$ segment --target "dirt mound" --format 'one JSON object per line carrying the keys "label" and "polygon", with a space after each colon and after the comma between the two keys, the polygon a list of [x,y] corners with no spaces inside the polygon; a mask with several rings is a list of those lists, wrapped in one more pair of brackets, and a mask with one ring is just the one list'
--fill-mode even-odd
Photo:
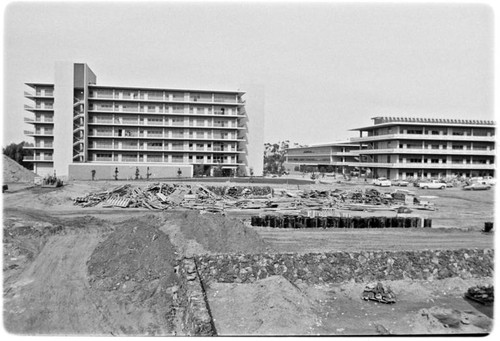
{"label": "dirt mound", "polygon": [[269,252],[269,245],[253,230],[245,226],[241,221],[218,214],[203,214],[193,211],[183,213],[181,225],[181,230],[186,238],[195,240],[210,252],[219,253],[258,253]]}
{"label": "dirt mound", "polygon": [[235,335],[235,330],[238,335],[304,335],[310,332],[317,321],[316,315],[313,310],[314,302],[309,298],[297,287],[281,276],[272,276],[251,284],[231,284],[213,283],[207,292],[218,335]]}
{"label": "dirt mound", "polygon": [[7,156],[3,155],[3,182],[7,183],[18,182],[33,182],[36,174],[29,170],[25,168]]}
{"label": "dirt mound", "polygon": [[87,263],[90,280],[94,287],[104,290],[118,289],[129,281],[136,283],[147,283],[160,280],[167,286],[174,281],[175,250],[168,237],[155,226],[144,223],[144,219],[131,219],[118,226],[95,250]]}

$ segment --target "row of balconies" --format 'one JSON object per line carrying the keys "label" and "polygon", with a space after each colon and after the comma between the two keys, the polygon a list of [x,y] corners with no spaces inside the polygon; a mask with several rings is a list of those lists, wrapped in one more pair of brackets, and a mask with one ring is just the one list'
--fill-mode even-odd
{"label": "row of balconies", "polygon": [[205,128],[211,128],[236,129],[245,129],[245,126],[233,124],[234,125],[227,125],[208,122],[198,123],[190,123],[180,122],[176,123],[164,122],[163,123],[157,122],[150,122],[125,120],[121,122],[117,120],[114,121],[110,120],[97,120],[95,119],[91,122],[89,122],[89,125],[99,125],[104,126],[108,125],[119,126],[139,126],[162,127],[182,127]]}
{"label": "row of balconies", "polygon": [[165,102],[174,103],[195,103],[226,104],[233,104],[240,105],[245,103],[245,101],[235,97],[231,99],[225,98],[224,97],[210,96],[209,98],[205,97],[185,96],[183,95],[179,96],[175,96],[171,94],[165,94],[161,96],[148,96],[136,94],[132,95],[116,94],[101,94],[97,92],[90,95],[88,99],[99,100],[108,100],[129,101],[152,102],[156,102],[161,103]]}
{"label": "row of balconies", "polygon": [[87,110],[90,113],[110,113],[133,114],[149,114],[164,115],[197,116],[201,116],[208,117],[206,116],[223,117],[245,117],[244,113],[239,113],[235,112],[231,113],[219,111],[210,111],[210,110],[205,113],[205,111],[190,112],[178,111],[174,111],[170,112],[166,111],[157,111],[157,112],[135,109],[131,108],[127,108],[127,110],[113,110],[113,108],[95,108]]}
{"label": "row of balconies", "polygon": [[434,163],[424,162],[419,163],[415,162],[409,163],[400,162],[394,163],[370,162],[357,162],[355,163],[350,163],[349,166],[360,167],[389,168],[428,168],[437,169],[441,168],[460,169],[495,169],[495,165],[493,164],[462,163],[454,162]]}
{"label": "row of balconies", "polygon": [[351,150],[353,151],[340,152],[320,153],[288,153],[287,155],[290,157],[316,157],[337,156],[359,156],[361,150]]}
{"label": "row of balconies", "polygon": [[[205,134],[198,136],[191,133],[174,133],[170,132],[160,133],[162,132],[154,133],[139,133],[136,131],[123,131],[121,135],[117,132],[113,133],[112,131],[106,132],[92,131],[88,132],[90,137],[117,138],[136,138],[142,139],[146,138],[163,139],[183,139],[190,140],[188,139],[225,140],[245,140],[241,137],[238,137],[234,134],[229,134],[225,135],[212,133],[213,134]],[[34,134],[32,132],[26,132],[25,130],[26,135]]]}
{"label": "row of balconies", "polygon": [[361,150],[359,154],[408,154],[445,155],[495,155],[495,150],[490,150],[478,148],[466,149],[442,149],[420,148],[394,148],[392,149],[367,149]]}
{"label": "row of balconies", "polygon": [[235,149],[224,149],[226,150],[211,148],[202,149],[188,148],[183,148],[185,147],[180,148],[174,147],[170,148],[166,147],[164,148],[160,147],[156,147],[147,146],[149,147],[127,146],[123,147],[103,146],[94,146],[87,149],[92,150],[98,150],[121,151],[134,151],[138,150],[141,151],[145,151],[172,152],[170,151],[179,152],[189,152],[212,153],[214,152],[219,153],[243,153],[243,150]]}
{"label": "row of balconies", "polygon": [[413,134],[388,134],[386,135],[368,136],[353,138],[351,138],[351,142],[357,142],[361,143],[373,141],[393,140],[400,139],[427,140],[444,141],[470,141],[495,142],[495,136],[477,136],[445,135],[435,135]]}
{"label": "row of balconies", "polygon": [[219,159],[211,160],[206,159],[200,160],[194,159],[190,160],[182,158],[183,159],[169,159],[168,160],[168,155],[165,155],[167,158],[161,158],[163,159],[155,158],[143,158],[142,160],[139,158],[133,158],[127,157],[124,159],[122,158],[119,162],[119,158],[107,157],[100,157],[93,160],[89,160],[89,162],[94,163],[103,162],[126,163],[150,163],[159,162],[163,163],[184,164],[193,164],[216,165],[222,164],[225,165],[243,165],[243,163],[238,163],[237,160],[227,160]]}

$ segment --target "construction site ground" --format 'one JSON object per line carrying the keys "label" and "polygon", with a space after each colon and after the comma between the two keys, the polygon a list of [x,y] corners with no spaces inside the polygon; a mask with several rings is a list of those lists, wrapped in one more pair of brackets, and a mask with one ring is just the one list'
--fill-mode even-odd
{"label": "construction site ground", "polygon": [[[108,181],[80,182],[76,181],[59,188],[42,188],[19,184],[9,184],[9,191],[3,195],[4,243],[4,327],[10,333],[36,335],[182,335],[176,293],[178,285],[173,270],[174,258],[207,253],[320,252],[374,250],[421,250],[425,249],[494,248],[493,234],[481,233],[485,222],[494,221],[494,190],[474,192],[453,188],[442,190],[409,189],[435,203],[438,210],[417,212],[424,217],[431,218],[433,228],[360,230],[330,229],[278,229],[250,226],[244,220],[266,210],[236,210],[226,212],[226,217],[208,214],[201,215],[181,209],[155,211],[139,208],[74,207],[72,199],[90,192],[111,188],[132,181]],[[492,309],[465,300],[462,295],[470,286],[492,284],[492,278],[449,279],[440,281],[387,281],[399,298],[396,304],[386,305],[360,300],[364,283],[348,283],[326,286],[294,285],[281,277],[271,277],[251,284],[229,284],[215,283],[207,288],[208,300],[218,333],[222,335],[240,335],[263,334],[326,335],[484,333],[490,332],[493,316]],[[276,188],[348,188],[367,186],[361,181],[329,184],[265,183]],[[352,212],[353,215],[391,215],[395,212]],[[133,185],[147,185],[146,181],[139,181]]]}

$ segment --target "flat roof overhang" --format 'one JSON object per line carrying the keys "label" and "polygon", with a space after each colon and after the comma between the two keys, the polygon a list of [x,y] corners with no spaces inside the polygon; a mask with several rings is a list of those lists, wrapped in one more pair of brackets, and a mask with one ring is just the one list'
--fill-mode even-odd
{"label": "flat roof overhang", "polygon": [[101,85],[89,84],[89,88],[100,89],[98,88],[105,89],[121,89],[136,90],[167,91],[190,92],[218,93],[237,94],[241,95],[246,93],[245,91],[235,90],[227,90],[205,89],[199,89],[177,88],[167,88],[151,87],[129,86],[119,86]]}
{"label": "flat roof overhang", "polygon": [[367,131],[374,130],[380,128],[394,126],[430,126],[437,127],[435,126],[448,127],[463,127],[476,128],[474,127],[483,128],[496,128],[496,126],[491,124],[483,124],[461,123],[448,123],[426,122],[389,122],[373,125],[357,128],[349,129],[349,131]]}

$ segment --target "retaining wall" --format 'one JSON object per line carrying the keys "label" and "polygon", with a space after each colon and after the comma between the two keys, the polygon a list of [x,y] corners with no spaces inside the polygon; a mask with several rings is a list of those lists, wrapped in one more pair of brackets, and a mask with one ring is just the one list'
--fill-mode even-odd
{"label": "retaining wall", "polygon": [[458,277],[466,278],[477,277],[493,277],[494,251],[491,249],[462,249],[460,250],[407,251],[389,252],[384,251],[368,252],[343,252],[299,254],[217,255],[203,255],[195,258],[199,275],[204,283],[212,281],[234,283],[248,283],[274,275],[282,275],[293,283],[299,281],[312,284],[325,283],[340,283],[349,281],[364,282],[383,280],[399,280],[403,279],[430,280]]}

